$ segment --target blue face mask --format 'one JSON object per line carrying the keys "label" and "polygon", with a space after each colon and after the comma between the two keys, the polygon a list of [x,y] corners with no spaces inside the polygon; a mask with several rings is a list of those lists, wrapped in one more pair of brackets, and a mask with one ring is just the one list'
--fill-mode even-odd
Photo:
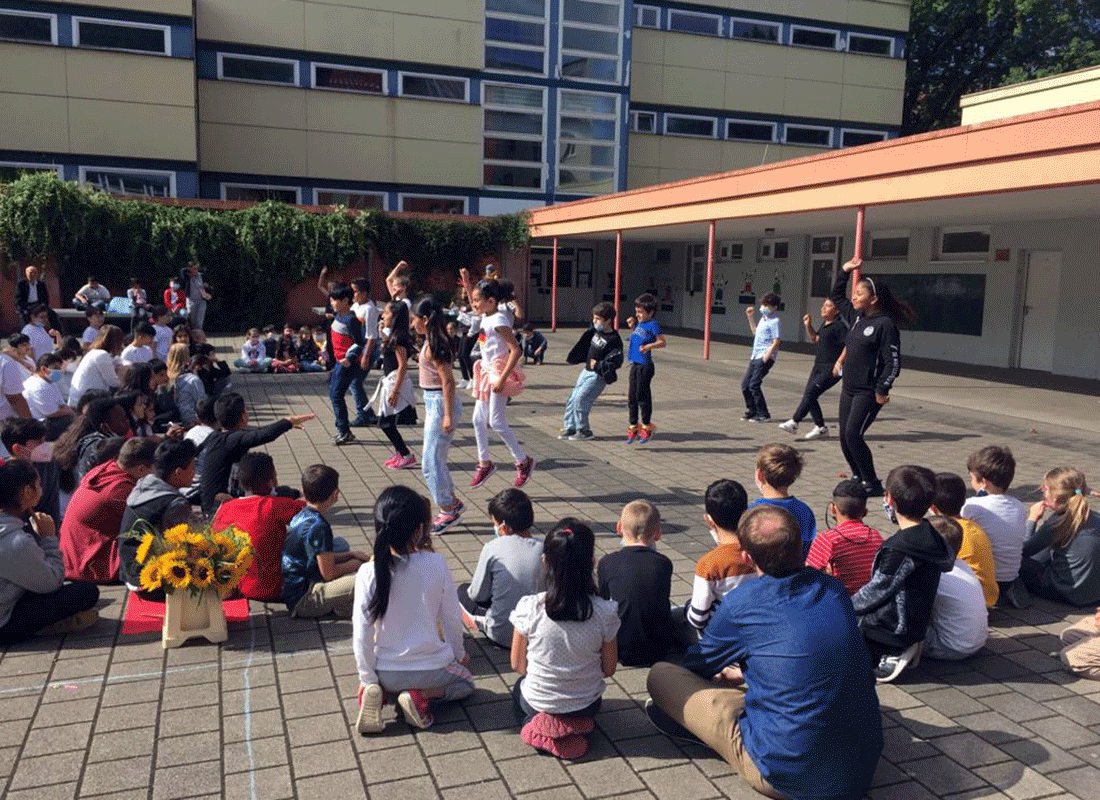
{"label": "blue face mask", "polygon": [[52,369],[48,374],[48,380],[55,383],[60,381],[62,376],[62,370],[58,369]]}
{"label": "blue face mask", "polygon": [[898,525],[898,520],[895,509],[884,499],[882,502],[884,512],[889,522],[894,525]]}

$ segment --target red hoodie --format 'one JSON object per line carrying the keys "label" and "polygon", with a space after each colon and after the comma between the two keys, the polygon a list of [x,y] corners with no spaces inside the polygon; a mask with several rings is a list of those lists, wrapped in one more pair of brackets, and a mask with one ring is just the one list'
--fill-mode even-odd
{"label": "red hoodie", "polygon": [[288,525],[293,518],[305,505],[305,501],[282,497],[251,495],[225,502],[218,508],[213,524],[214,530],[220,530],[230,525],[235,525],[248,534],[253,546],[254,556],[253,561],[239,585],[240,592],[246,598],[259,601],[271,602],[279,599],[282,588],[281,560]]}
{"label": "red hoodie", "polygon": [[128,497],[136,482],[114,459],[92,469],[86,474],[73,494],[62,520],[59,537],[64,561],[66,579],[105,583],[119,580],[119,562],[118,543],[121,522]]}

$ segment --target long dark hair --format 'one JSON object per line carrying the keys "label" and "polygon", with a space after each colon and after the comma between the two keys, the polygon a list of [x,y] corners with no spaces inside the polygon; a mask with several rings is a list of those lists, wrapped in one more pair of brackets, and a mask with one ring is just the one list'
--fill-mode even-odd
{"label": "long dark hair", "polygon": [[594,536],[592,529],[585,523],[574,517],[565,517],[545,537],[543,549],[545,586],[545,607],[548,618],[557,621],[586,621],[593,613],[592,596],[598,592],[593,576]]}
{"label": "long dark hair", "polygon": [[151,395],[153,391],[150,387],[153,372],[153,368],[146,362],[132,364],[124,371],[121,382],[121,388],[127,392]]}
{"label": "long dark hair", "polygon": [[917,316],[909,304],[895,297],[889,286],[883,281],[870,276],[862,276],[859,282],[865,285],[875,298],[878,310],[891,318],[896,325],[912,325],[916,320]]}
{"label": "long dark hair", "polygon": [[387,488],[379,495],[374,508],[375,537],[373,551],[373,567],[375,575],[375,592],[368,606],[371,623],[384,617],[388,608],[395,554],[406,554],[416,548],[424,531],[430,526],[430,508],[416,491],[406,486],[396,485]]}
{"label": "long dark hair", "polygon": [[514,299],[514,287],[512,283],[507,281],[501,281],[490,278],[485,278],[477,283],[476,288],[483,297],[496,300],[498,304]]}
{"label": "long dark hair", "polygon": [[408,305],[402,300],[397,300],[386,304],[392,316],[392,321],[389,334],[383,342],[383,346],[388,348],[400,343],[402,345],[410,339],[410,321]]}
{"label": "long dark hair", "polygon": [[432,360],[440,364],[450,365],[454,356],[451,345],[451,341],[446,331],[447,318],[440,304],[431,295],[423,295],[416,301],[413,313],[419,318],[426,319],[426,337]]}

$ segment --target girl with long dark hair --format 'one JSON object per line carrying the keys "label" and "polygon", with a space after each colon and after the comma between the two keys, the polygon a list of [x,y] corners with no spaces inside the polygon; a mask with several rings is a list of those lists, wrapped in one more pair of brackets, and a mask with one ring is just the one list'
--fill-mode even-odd
{"label": "girl with long dark hair", "polygon": [[382,341],[382,353],[383,377],[379,382],[371,401],[379,421],[380,426],[395,449],[394,455],[383,464],[389,469],[408,469],[416,466],[416,461],[397,427],[398,414],[407,407],[415,403],[415,396],[408,370],[409,357],[414,349],[410,328],[410,317],[408,304],[398,299],[387,304],[382,312],[382,323],[389,332]]}
{"label": "girl with long dark hair", "polygon": [[449,568],[443,556],[425,549],[431,509],[426,499],[407,486],[390,486],[380,494],[374,508],[375,536],[372,561],[360,567],[356,579],[353,614],[353,647],[360,676],[358,730],[361,734],[383,731],[382,710],[386,693],[397,693],[397,703],[411,727],[427,728],[434,722],[429,703],[433,700],[462,700],[474,691],[473,677],[465,665],[470,661],[464,649],[461,610]]}
{"label": "girl with long dark hair", "polygon": [[844,348],[834,367],[834,375],[843,375],[838,422],[842,451],[854,478],[861,481],[870,496],[883,496],[884,490],[875,470],[872,454],[865,441],[865,433],[889,399],[889,392],[900,372],[900,341],[899,324],[911,324],[916,318],[909,305],[895,298],[888,285],[880,279],[864,276],[854,285],[851,301],[847,296],[848,274],[860,265],[854,260],[846,263],[829,297],[850,325]]}

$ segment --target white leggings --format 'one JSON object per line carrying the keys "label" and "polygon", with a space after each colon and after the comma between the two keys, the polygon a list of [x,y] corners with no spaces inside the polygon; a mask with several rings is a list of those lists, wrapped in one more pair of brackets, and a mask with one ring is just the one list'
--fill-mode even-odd
{"label": "white leggings", "polygon": [[496,431],[510,451],[516,463],[524,462],[526,456],[505,418],[507,399],[502,393],[491,393],[489,401],[477,400],[473,411],[472,420],[480,464],[490,462],[488,435],[489,426]]}

